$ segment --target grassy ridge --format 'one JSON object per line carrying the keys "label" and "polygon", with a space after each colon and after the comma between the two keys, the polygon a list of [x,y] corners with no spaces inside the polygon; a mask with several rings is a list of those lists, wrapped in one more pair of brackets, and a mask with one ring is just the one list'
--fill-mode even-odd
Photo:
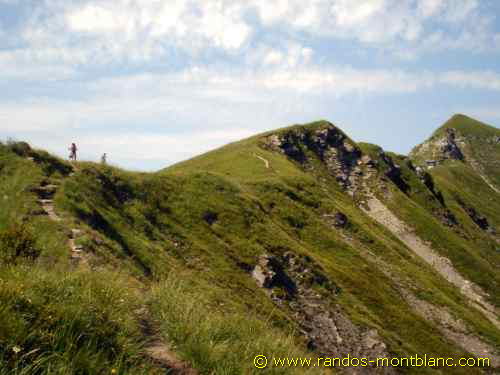
{"label": "grassy ridge", "polygon": [[[468,307],[458,290],[439,277],[429,265],[412,255],[397,238],[365,215],[327,172],[321,160],[311,154],[311,168],[307,171],[281,154],[261,148],[262,135],[226,146],[154,174],[134,173],[91,163],[77,163],[75,174],[69,176],[70,165],[43,152],[0,146],[0,197],[8,195],[6,209],[0,212],[0,232],[7,232],[11,226],[24,226],[40,256],[35,259],[20,259],[0,267],[0,291],[3,319],[10,324],[0,325],[0,341],[4,360],[0,372],[30,373],[36,365],[41,373],[107,373],[112,368],[121,373],[151,373],[160,369],[144,355],[144,339],[135,310],[147,306],[158,323],[163,338],[171,344],[181,358],[203,373],[251,373],[254,354],[312,356],[306,349],[292,311],[285,306],[278,308],[248,274],[261,254],[281,255],[289,251],[309,258],[341,292],[337,294],[316,285],[315,290],[328,302],[336,305],[359,326],[378,331],[392,355],[468,356],[466,352],[439,334],[435,325],[422,318],[409,306],[400,290],[404,287],[423,300],[445,308],[493,347],[500,347],[500,334],[480,313]],[[431,174],[448,207],[462,223],[459,229],[448,228],[438,220],[445,207],[412,171],[408,158],[388,153],[399,166],[409,190],[404,193],[389,183],[391,199],[385,202],[400,218],[411,224],[422,238],[429,241],[465,275],[491,293],[492,301],[498,305],[498,254],[492,252],[493,243],[489,235],[478,232],[453,197],[459,195],[497,222],[496,202],[489,205],[473,194],[488,188],[469,170],[446,165],[435,169]],[[31,189],[45,179],[60,185],[55,198],[56,211],[64,220],[56,224],[46,217],[33,215],[38,206]],[[84,234],[78,241],[90,255],[90,270],[71,270],[65,233],[71,228],[80,228]],[[347,215],[349,223],[344,229],[334,228],[326,217],[340,211]],[[329,125],[323,121],[303,127],[296,126],[276,132],[312,131]],[[361,151],[379,160],[377,145],[360,144]],[[377,178],[382,178],[389,166],[380,160]],[[434,369],[403,369],[410,373],[434,373]],[[470,368],[455,372],[466,374],[481,372]],[[454,183],[461,178],[465,188]],[[18,327],[18,336],[8,327]],[[54,354],[55,367],[48,366]]]}
{"label": "grassy ridge", "polygon": [[[111,210],[112,204],[98,204],[102,194],[95,190],[96,184],[88,184],[94,191],[82,194],[73,204],[87,205],[96,211],[122,235],[122,242],[109,241],[119,254],[124,244],[140,263],[153,270],[152,275],[161,279],[165,274],[161,273],[162,256],[171,257],[165,263],[168,270],[174,264],[175,269],[194,268],[204,280],[226,290],[226,299],[231,299],[238,314],[252,314],[247,307],[255,305],[253,313],[277,326],[294,327],[292,322],[287,323],[286,311],[277,310],[238,264],[254,264],[256,257],[264,253],[280,254],[288,250],[310,256],[321,265],[332,279],[343,291],[335,302],[341,304],[357,323],[379,329],[390,344],[395,353],[445,353],[456,357],[461,351],[432,334],[433,328],[412,312],[401,297],[395,295],[392,283],[375,266],[359,255],[359,250],[344,242],[340,234],[328,227],[320,218],[322,214],[340,209],[350,214],[353,221],[352,235],[369,243],[380,236],[380,231],[353,207],[347,198],[331,183],[325,192],[311,177],[266,180],[248,185],[238,184],[211,173],[199,171],[192,174],[178,174],[155,176],[141,176],[136,180],[126,177],[131,185],[138,183],[136,191],[142,191],[141,184],[154,185],[153,180],[160,179],[162,188],[159,200],[164,206],[153,221],[153,230],[144,232],[140,223],[144,221],[143,210],[128,208],[148,206],[139,196]],[[403,257],[404,251],[399,244],[392,243],[397,252],[387,252],[388,243],[384,240],[377,243],[388,264]],[[433,278],[432,288],[443,284],[418,261],[414,270],[424,278]],[[219,219],[211,226],[202,219],[207,211],[217,213]],[[150,244],[153,238],[163,247],[162,252],[154,252],[154,248],[141,245]],[[88,224],[105,238],[107,225],[101,229]],[[148,252],[157,256],[152,263],[148,262]],[[103,168],[87,165],[95,174]],[[373,235],[367,234],[365,228],[372,228]],[[80,176],[93,175],[82,170]],[[426,330],[429,335],[414,334]],[[155,231],[156,225],[161,225],[161,231]],[[112,171],[119,177],[120,171]],[[88,185],[80,183],[80,189]],[[425,271],[418,270],[422,265]]]}
{"label": "grassy ridge", "polygon": [[[200,204],[198,211],[190,202],[190,191],[183,189],[189,184],[185,178],[169,179],[152,175],[132,174],[118,169],[83,163],[78,163],[76,175],[70,177],[47,172],[41,164],[27,160],[25,155],[16,155],[9,146],[1,148],[3,165],[2,193],[19,195],[3,213],[4,219],[0,232],[6,234],[11,226],[26,225],[36,241],[34,246],[41,250],[38,259],[3,259],[0,265],[0,295],[2,324],[0,328],[0,373],[40,374],[159,373],[159,368],[144,355],[144,338],[135,311],[148,304],[152,305],[158,318],[168,316],[170,320],[162,322],[169,327],[180,326],[186,339],[190,336],[188,328],[195,329],[200,322],[185,317],[194,317],[186,297],[186,290],[172,287],[161,281],[173,273],[177,283],[189,283],[176,272],[195,266],[199,271],[201,256],[216,257],[205,252],[212,247],[203,240],[209,227],[199,227],[199,220],[205,212]],[[179,354],[190,353],[191,364],[206,374],[225,366],[229,374],[247,372],[252,366],[252,347],[264,345],[268,352],[306,354],[289,334],[292,324],[282,333],[256,318],[248,321],[247,331],[239,330],[237,323],[244,317],[248,294],[239,296],[234,292],[235,300],[230,310],[214,308],[197,317],[203,318],[203,330],[193,331],[189,340],[185,340]],[[46,178],[60,185],[55,200],[58,214],[64,219],[58,224],[43,216],[34,216],[30,213],[38,209],[32,188]],[[85,235],[79,240],[92,255],[90,263],[94,271],[73,270],[68,261],[69,252],[65,232],[73,226],[84,230]],[[214,176],[203,175],[189,180],[195,192],[208,184],[216,191],[225,190],[233,205],[234,217],[250,202],[244,198],[232,197],[238,189]],[[224,286],[243,271],[234,271],[234,264],[219,257],[216,264],[219,268],[206,277]],[[232,357],[222,360],[221,349],[238,345]],[[152,299],[139,291],[151,287],[158,291]],[[262,316],[274,310],[269,302],[262,307]],[[190,296],[202,303],[204,296],[191,291]],[[175,194],[181,193],[186,197],[180,205]],[[210,347],[215,335],[218,339],[218,347]],[[254,283],[246,279],[242,287],[247,288]],[[215,278],[227,270],[223,281]],[[204,204],[214,203],[206,194]],[[227,321],[232,322],[232,333],[228,330]],[[23,168],[31,170],[30,174],[22,173]],[[167,315],[174,306],[176,314]],[[44,243],[45,238],[54,242]]]}

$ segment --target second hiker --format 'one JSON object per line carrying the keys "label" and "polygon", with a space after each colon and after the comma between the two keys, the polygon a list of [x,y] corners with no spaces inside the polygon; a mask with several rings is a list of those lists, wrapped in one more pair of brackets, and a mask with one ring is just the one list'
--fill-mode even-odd
{"label": "second hiker", "polygon": [[75,161],[77,160],[77,147],[75,143],[72,143],[69,149],[70,151],[69,159]]}

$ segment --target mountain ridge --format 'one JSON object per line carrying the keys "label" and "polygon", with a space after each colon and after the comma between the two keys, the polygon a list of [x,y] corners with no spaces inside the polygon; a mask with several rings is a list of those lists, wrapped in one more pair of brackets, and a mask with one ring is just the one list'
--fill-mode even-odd
{"label": "mountain ridge", "polygon": [[[328,120],[282,128],[233,143],[154,173],[131,173],[113,167],[84,162],[70,164],[21,143],[0,146],[0,195],[8,197],[0,219],[0,255],[17,228],[24,228],[36,255],[34,260],[25,259],[23,247],[0,267],[31,267],[46,278],[55,277],[54,264],[69,274],[103,276],[118,272],[125,306],[119,313],[132,337],[142,340],[141,317],[148,316],[158,331],[155,340],[163,339],[188,366],[202,373],[253,373],[256,369],[251,365],[255,350],[276,355],[286,349],[299,355],[332,356],[398,357],[415,355],[490,357],[491,368],[454,368],[454,373],[483,373],[500,367],[499,291],[500,286],[498,236],[500,205],[497,194],[482,177],[495,181],[496,144],[484,149],[492,160],[476,169],[468,162],[479,155],[462,147],[459,122],[464,118],[454,116],[450,122],[458,132],[452,140],[459,150],[448,147],[448,125],[438,133],[437,153],[445,156],[434,165],[427,165],[428,155],[408,156],[388,152],[375,145],[355,142]],[[22,288],[22,294],[10,293],[2,285],[30,284],[20,276],[8,276],[0,286],[0,301],[12,311],[4,316],[34,327],[32,337],[14,336],[0,325],[2,372],[30,365],[18,359],[9,348],[21,346],[30,351],[42,346],[38,359],[49,354],[53,344],[41,333],[50,320],[43,308],[34,322],[23,293],[36,303],[44,293]],[[117,364],[113,352],[103,352],[102,363],[122,367],[123,373],[135,373],[141,363],[153,371],[158,370],[147,356],[121,351],[121,355],[135,360]],[[36,199],[40,186],[57,186],[51,207],[61,220],[53,221]],[[86,260],[69,266],[67,231],[76,245]],[[447,369],[383,368],[382,373],[441,373]],[[89,368],[87,364],[61,360],[60,366],[70,372]],[[340,372],[374,373],[374,368],[349,369]],[[254,334],[241,334],[247,328],[267,337],[263,342]],[[472,138],[472,148],[483,144],[482,138]],[[53,306],[53,312],[67,319],[60,307]],[[227,346],[232,345],[237,356],[227,356]],[[63,353],[75,353],[62,342]],[[91,349],[80,356],[96,356]],[[126,332],[119,324],[116,333]],[[133,314],[138,308],[148,313]],[[116,284],[109,282],[110,294]]]}

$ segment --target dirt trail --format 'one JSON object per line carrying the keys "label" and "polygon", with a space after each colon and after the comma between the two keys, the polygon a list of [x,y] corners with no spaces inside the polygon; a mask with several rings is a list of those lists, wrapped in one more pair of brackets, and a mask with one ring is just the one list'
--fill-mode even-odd
{"label": "dirt trail", "polygon": [[[38,196],[38,201],[46,215],[52,220],[58,222],[64,221],[56,212],[53,199],[58,189],[59,185],[42,182],[39,186],[32,190]],[[88,264],[88,260],[83,251],[83,247],[76,244],[76,239],[81,235],[82,231],[73,227],[68,237],[68,245],[71,251],[71,259],[77,263]]]}
{"label": "dirt trail", "polygon": [[254,153],[253,155],[264,162],[266,168],[269,169],[270,164],[268,160]]}
{"label": "dirt trail", "polygon": [[414,312],[431,323],[450,341],[464,350],[478,357],[489,358],[492,366],[496,368],[500,367],[500,353],[494,347],[482,340],[482,338],[473,333],[465,326],[464,322],[455,318],[445,307],[432,304],[418,298],[411,292],[413,281],[408,278],[395,274],[393,269],[381,258],[373,253],[360,241],[344,235],[344,239],[352,246],[358,249],[361,255],[373,263],[392,281],[394,286]]}
{"label": "dirt trail", "polygon": [[447,338],[459,346],[466,351],[480,357],[490,359],[492,368],[500,368],[500,356],[491,345],[487,344],[478,337],[470,334],[463,321],[455,319],[446,309],[434,305],[426,301],[417,298],[409,292],[405,292],[403,295],[410,305],[415,309],[418,314],[427,320],[433,322],[443,334]]}
{"label": "dirt trail", "polygon": [[156,325],[153,321],[146,307],[144,307],[136,311],[140,324],[143,335],[147,340],[145,346],[145,355],[151,359],[156,364],[163,369],[169,374],[182,375],[197,375],[198,373],[195,369],[191,368],[186,362],[179,360],[177,356],[164,342],[161,338]]}
{"label": "dirt trail", "polygon": [[[146,306],[137,311],[139,321],[143,335],[146,340],[145,354],[157,365],[163,369],[169,374],[182,375],[198,375],[197,371],[191,368],[184,362],[179,360],[175,354],[162,340],[149,315]],[[56,213],[53,199],[60,185],[43,182],[32,190],[36,194],[43,211],[51,220],[58,222],[66,222]],[[85,253],[83,246],[77,245],[76,241],[83,233],[82,229],[72,228],[68,235],[68,245],[71,251],[71,259],[78,265],[83,265],[88,266],[88,254]],[[73,176],[77,168],[73,167],[73,172],[69,174],[69,178]]]}
{"label": "dirt trail", "polygon": [[400,220],[377,198],[372,196],[367,202],[369,208],[364,211],[372,218],[385,227],[404,243],[409,248],[429,264],[442,276],[448,281],[457,287],[466,298],[479,310],[500,330],[500,322],[498,318],[498,314],[494,306],[487,302],[485,298],[487,295],[481,288],[465,278],[455,270],[450,260],[438,254],[427,244],[423,241],[404,223]]}

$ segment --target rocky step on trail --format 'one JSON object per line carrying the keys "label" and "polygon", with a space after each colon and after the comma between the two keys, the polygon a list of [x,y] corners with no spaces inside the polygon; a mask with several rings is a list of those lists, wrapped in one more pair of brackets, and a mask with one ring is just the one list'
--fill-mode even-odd
{"label": "rocky step on trail", "polygon": [[61,219],[56,213],[54,207],[53,200],[51,199],[40,199],[37,201],[41,204],[42,208],[46,215],[48,215],[51,220],[56,221],[61,221]]}
{"label": "rocky step on trail", "polygon": [[[157,325],[151,318],[147,308],[144,307],[136,311],[143,335],[145,339],[145,354],[150,360],[169,374],[178,375],[198,375],[197,371],[189,366],[186,362],[180,360],[177,356],[163,341],[159,335]],[[52,220],[58,222],[66,222],[55,212],[54,197],[58,191],[59,185],[42,181],[39,185],[29,190],[36,194],[38,203],[41,205],[42,210],[40,213],[47,215]],[[88,254],[85,253],[83,245],[77,245],[77,239],[84,235],[84,231],[77,228],[72,228],[68,233],[68,245],[71,251],[70,259],[78,265],[88,265]],[[73,177],[74,172],[71,172],[68,177]]]}
{"label": "rocky step on trail", "polygon": [[54,196],[58,188],[58,185],[54,184],[46,184],[46,186],[43,182],[39,185],[30,190],[35,193],[40,199],[52,199]]}
{"label": "rocky step on trail", "polygon": [[[38,202],[41,206],[42,212],[52,220],[58,222],[63,221],[61,217],[56,213],[53,199],[59,187],[57,184],[51,184],[46,181],[42,181],[39,186],[33,188],[30,190],[38,196]],[[82,263],[87,264],[88,259],[84,253],[83,246],[76,244],[76,239],[84,233],[79,229],[74,228],[69,232],[68,239],[68,245],[71,251],[71,260],[76,261],[76,263]]]}

